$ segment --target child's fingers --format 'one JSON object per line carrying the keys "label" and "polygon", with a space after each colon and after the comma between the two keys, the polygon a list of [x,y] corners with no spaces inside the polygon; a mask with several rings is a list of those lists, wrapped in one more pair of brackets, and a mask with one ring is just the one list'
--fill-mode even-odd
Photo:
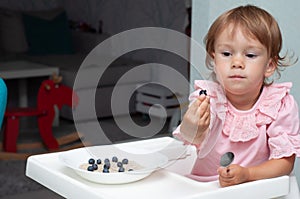
{"label": "child's fingers", "polygon": [[192,103],[189,107],[189,111],[194,114],[198,114],[197,113],[199,110],[199,108],[203,102],[207,101],[206,98],[206,96],[202,95],[200,96],[193,102]]}
{"label": "child's fingers", "polygon": [[202,121],[204,125],[209,125],[210,123],[210,113],[209,112],[205,112],[205,115],[204,113]]}
{"label": "child's fingers", "polygon": [[229,186],[233,184],[233,178],[230,173],[230,172],[231,171],[227,172],[227,168],[221,167],[218,169],[219,177],[219,182],[221,186],[221,187],[225,187]]}
{"label": "child's fingers", "polygon": [[230,169],[230,166],[226,167],[220,167],[218,168],[218,172],[219,176],[225,179],[231,179],[233,176],[233,174]]}
{"label": "child's fingers", "polygon": [[197,100],[196,100],[189,106],[188,111],[189,112],[194,115],[196,114],[201,103]]}
{"label": "child's fingers", "polygon": [[219,175],[219,176],[223,176],[226,175],[226,168],[224,167],[219,167],[217,171]]}
{"label": "child's fingers", "polygon": [[210,118],[210,108],[209,104],[204,106],[203,104],[203,107],[199,107],[199,123],[203,125],[205,125],[209,124]]}
{"label": "child's fingers", "polygon": [[209,99],[207,96],[201,103],[198,108],[197,111],[200,117],[204,117],[203,116],[206,112],[210,113],[210,108],[209,104],[210,105]]}
{"label": "child's fingers", "polygon": [[201,95],[196,98],[201,101],[201,102],[205,100],[207,97],[206,95]]}

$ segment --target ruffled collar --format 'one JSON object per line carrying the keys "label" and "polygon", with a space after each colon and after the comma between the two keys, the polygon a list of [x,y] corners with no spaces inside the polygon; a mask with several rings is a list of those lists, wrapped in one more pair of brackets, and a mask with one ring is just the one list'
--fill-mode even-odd
{"label": "ruffled collar", "polygon": [[276,119],[280,108],[282,103],[282,99],[288,94],[293,84],[289,82],[285,83],[275,83],[269,86],[264,87],[260,96],[258,100],[255,104],[251,109],[246,111],[242,111],[238,110],[230,104],[227,100],[224,92],[221,86],[214,82],[200,80],[197,82],[195,82],[195,88],[200,89],[207,88],[207,92],[211,99],[211,111],[216,117],[220,118],[223,122],[223,134],[230,137],[228,138],[234,142],[246,142],[253,139],[257,138],[259,134],[259,127],[263,125],[269,124]]}
{"label": "ruffled collar", "polygon": [[229,137],[231,141],[236,142],[245,142],[249,141],[258,137],[259,133],[259,128],[260,126],[269,124],[277,118],[280,109],[282,104],[282,100],[289,92],[292,85],[291,83],[283,83],[279,84],[273,84],[269,86],[265,86],[262,91],[261,95],[256,103],[253,108],[247,111],[240,111],[234,108],[232,105],[228,106],[227,114],[226,120],[224,124],[223,133]]}

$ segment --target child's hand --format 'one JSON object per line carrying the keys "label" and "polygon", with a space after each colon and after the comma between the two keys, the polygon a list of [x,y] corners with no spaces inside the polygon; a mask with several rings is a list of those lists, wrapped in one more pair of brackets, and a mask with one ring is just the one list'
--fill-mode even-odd
{"label": "child's hand", "polygon": [[210,122],[210,104],[209,97],[204,95],[200,95],[197,100],[191,104],[191,105],[187,111],[184,116],[181,124],[180,131],[183,137],[188,141],[195,144],[199,144],[201,142],[204,137],[203,135],[209,126]]}
{"label": "child's hand", "polygon": [[228,186],[240,184],[248,181],[249,177],[249,172],[248,168],[242,167],[238,165],[234,164],[233,164],[226,167],[220,167],[218,170],[219,178],[219,182],[221,187],[226,187]]}

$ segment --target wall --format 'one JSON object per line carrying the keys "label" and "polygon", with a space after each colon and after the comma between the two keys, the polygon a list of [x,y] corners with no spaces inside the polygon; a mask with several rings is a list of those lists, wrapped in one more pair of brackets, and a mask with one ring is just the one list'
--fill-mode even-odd
{"label": "wall", "polygon": [[[226,10],[241,5],[251,4],[259,6],[267,10],[277,19],[283,35],[283,52],[289,51],[294,52],[297,57],[300,57],[300,41],[299,37],[300,33],[300,24],[298,19],[300,18],[300,1],[296,0],[290,0],[288,4],[286,0],[274,0],[270,1],[252,0],[253,1],[245,0],[222,0],[224,1],[216,0],[205,1],[197,0],[192,0],[192,38],[196,40],[199,44],[203,46],[203,42],[202,41],[210,25],[215,19],[218,16]],[[293,66],[288,68],[283,72],[280,81],[293,81],[293,87],[291,91],[299,105],[300,103],[300,61]],[[191,73],[191,85],[194,79],[205,78],[208,72],[204,63],[200,66],[196,66],[198,69],[192,68]],[[200,55],[204,61],[204,54],[200,54],[191,48],[191,60],[198,60]],[[298,180],[300,183],[300,162],[298,158],[295,169]]]}

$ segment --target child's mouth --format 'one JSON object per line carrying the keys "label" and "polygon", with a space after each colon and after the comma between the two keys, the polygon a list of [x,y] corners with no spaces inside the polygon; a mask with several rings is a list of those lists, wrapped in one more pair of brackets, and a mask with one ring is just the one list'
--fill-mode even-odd
{"label": "child's mouth", "polygon": [[246,77],[239,75],[231,75],[233,76],[229,76],[229,78],[236,79],[242,79]]}

